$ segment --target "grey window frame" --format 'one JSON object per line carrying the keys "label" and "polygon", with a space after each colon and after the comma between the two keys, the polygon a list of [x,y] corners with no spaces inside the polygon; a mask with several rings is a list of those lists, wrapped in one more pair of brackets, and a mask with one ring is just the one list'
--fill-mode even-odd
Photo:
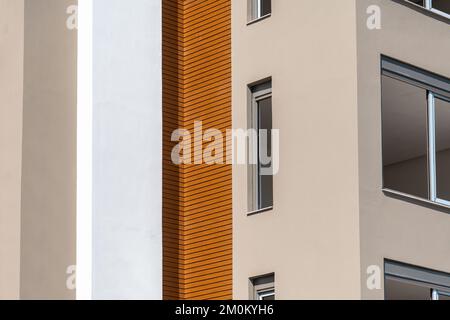
{"label": "grey window frame", "polygon": [[450,79],[441,76],[389,57],[381,55],[381,74],[410,84],[423,89],[427,90],[427,113],[428,129],[428,177],[429,199],[422,198],[404,193],[398,190],[394,190],[386,188],[383,180],[383,191],[388,192],[426,202],[450,208],[450,200],[445,200],[437,198],[436,158],[436,135],[435,102],[436,98],[450,102]]}
{"label": "grey window frame", "polygon": [[385,259],[384,264],[384,279],[390,279],[406,283],[410,283],[431,288],[430,297],[433,300],[438,300],[440,295],[450,296],[450,274],[425,268],[412,265],[391,260]]}
{"label": "grey window frame", "polygon": [[[273,209],[273,205],[268,207],[259,207],[260,198],[261,196],[259,178],[259,153],[258,146],[259,140],[257,131],[257,135],[256,139],[249,138],[248,153],[247,159],[251,159],[255,156],[257,157],[256,164],[249,163],[248,168],[248,211],[247,215],[253,215],[264,212],[269,211]],[[272,97],[272,79],[269,77],[252,84],[248,85],[249,100],[248,117],[248,129],[258,130],[258,102],[265,99]],[[272,204],[273,202],[273,192],[272,194]],[[253,153],[253,157],[249,155]]]}
{"label": "grey window frame", "polygon": [[253,277],[249,279],[249,300],[262,300],[262,298],[273,295],[275,299],[275,273],[270,273],[265,275]]}

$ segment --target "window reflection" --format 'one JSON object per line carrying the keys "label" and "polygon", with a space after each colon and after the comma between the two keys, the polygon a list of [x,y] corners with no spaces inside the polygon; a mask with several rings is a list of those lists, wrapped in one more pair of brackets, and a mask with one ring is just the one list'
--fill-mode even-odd
{"label": "window reflection", "polygon": [[447,14],[450,14],[450,1],[448,0],[433,0],[432,3],[432,7],[437,10],[438,10]]}
{"label": "window reflection", "polygon": [[440,199],[450,201],[450,102],[442,100],[443,99],[435,98],[436,134],[436,169],[437,191],[437,197]]}
{"label": "window reflection", "polygon": [[427,199],[428,195],[427,125],[427,91],[401,81],[382,75],[382,92],[383,160],[383,179],[385,188]]}

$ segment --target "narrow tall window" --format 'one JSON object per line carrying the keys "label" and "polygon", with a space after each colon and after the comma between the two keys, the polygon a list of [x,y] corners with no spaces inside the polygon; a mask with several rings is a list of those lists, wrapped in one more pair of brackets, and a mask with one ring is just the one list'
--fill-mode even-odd
{"label": "narrow tall window", "polygon": [[250,279],[250,300],[275,300],[275,276],[274,273],[262,276],[254,277]]}
{"label": "narrow tall window", "polygon": [[448,165],[450,160],[450,80],[418,68],[397,61],[383,56],[382,65],[382,116],[383,154],[383,189],[393,191],[427,200],[450,207],[450,169]]}
{"label": "narrow tall window", "polygon": [[249,154],[251,154],[249,168],[249,211],[252,212],[269,209],[273,207],[273,190],[272,153],[272,99],[271,80],[250,87],[251,102],[249,108],[250,129],[255,133],[256,139],[252,139],[249,144],[250,150]]}
{"label": "narrow tall window", "polygon": [[248,0],[248,21],[253,21],[270,15],[271,13],[271,0]]}

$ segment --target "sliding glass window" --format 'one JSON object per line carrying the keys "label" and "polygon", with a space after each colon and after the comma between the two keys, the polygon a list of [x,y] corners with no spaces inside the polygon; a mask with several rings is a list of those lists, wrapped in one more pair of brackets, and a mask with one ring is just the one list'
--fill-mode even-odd
{"label": "sliding glass window", "polygon": [[383,75],[382,78],[382,109],[383,131],[383,167],[384,187],[401,192],[423,198],[428,198],[427,128],[427,111],[426,90],[414,86],[405,82]]}
{"label": "sliding glass window", "polygon": [[382,121],[383,161],[383,188],[388,191],[392,191],[438,203],[443,205],[450,206],[450,80],[426,71],[383,56],[382,61]]}

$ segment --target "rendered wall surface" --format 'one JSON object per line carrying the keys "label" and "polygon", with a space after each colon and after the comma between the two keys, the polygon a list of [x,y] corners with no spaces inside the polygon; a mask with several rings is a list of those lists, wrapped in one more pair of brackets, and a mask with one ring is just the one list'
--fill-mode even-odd
{"label": "rendered wall surface", "polygon": [[0,0],[0,7],[0,133],[0,259],[0,299],[18,299],[20,295],[20,215],[21,193],[22,133],[23,70],[23,47],[24,25],[24,0]]}
{"label": "rendered wall surface", "polygon": [[76,71],[77,51],[77,31],[66,28],[67,6],[77,3],[72,0],[25,0],[25,7],[23,125],[21,227],[21,299],[74,299],[75,291],[68,289],[66,285],[68,267],[75,264],[76,208],[76,114],[77,75]]}
{"label": "rendered wall surface", "polygon": [[161,2],[157,0],[94,0],[93,19],[93,115],[94,122],[93,142],[93,299],[160,299],[162,295],[162,149],[161,55]]}
{"label": "rendered wall surface", "polygon": [[247,1],[235,0],[233,4],[233,55],[233,128],[247,128],[247,84],[272,76],[272,100],[273,128],[280,129],[280,168],[274,179],[274,210],[247,217],[247,167],[233,166],[233,299],[249,299],[248,278],[275,272],[276,299],[358,299],[360,295],[360,256],[359,239],[357,93],[355,1],[300,1],[294,0],[272,1],[272,16],[247,26]]}
{"label": "rendered wall surface", "polygon": [[[369,266],[374,265],[383,268],[383,259],[389,259],[450,273],[450,218],[448,210],[426,206],[422,204],[392,197],[382,192],[382,178],[381,101],[380,55],[383,54],[437,74],[450,78],[450,32],[449,23],[435,15],[429,15],[423,10],[416,10],[399,2],[379,0],[375,1],[357,0],[358,47],[358,84],[359,160],[361,251],[361,277],[362,299],[384,299],[383,288],[379,290],[369,290],[366,285],[367,277],[366,271]],[[381,10],[381,30],[370,30],[366,27],[369,15],[365,12],[370,5],[378,5]]]}

